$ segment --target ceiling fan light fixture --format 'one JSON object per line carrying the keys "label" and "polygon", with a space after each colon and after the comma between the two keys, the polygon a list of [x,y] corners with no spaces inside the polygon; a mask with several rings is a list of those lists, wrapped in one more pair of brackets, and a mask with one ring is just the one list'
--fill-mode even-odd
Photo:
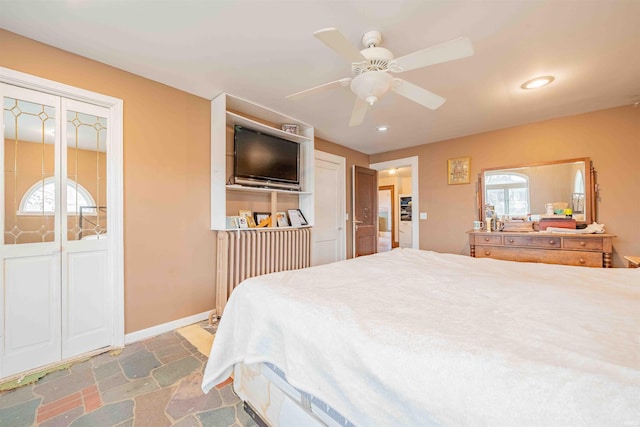
{"label": "ceiling fan light fixture", "polygon": [[537,77],[529,80],[523,83],[521,86],[522,89],[534,89],[542,87],[547,85],[554,81],[554,77],[552,76],[540,76],[542,77]]}
{"label": "ceiling fan light fixture", "polygon": [[359,75],[352,79],[351,84],[351,90],[361,99],[365,101],[370,105],[373,105],[392,88],[393,82],[393,77],[386,72],[378,71],[371,71]]}

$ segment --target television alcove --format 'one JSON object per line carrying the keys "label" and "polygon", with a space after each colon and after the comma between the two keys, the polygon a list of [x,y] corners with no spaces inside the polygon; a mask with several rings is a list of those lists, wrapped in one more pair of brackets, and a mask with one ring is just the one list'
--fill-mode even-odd
{"label": "television alcove", "polygon": [[[275,213],[296,208],[301,209],[310,227],[314,222],[313,173],[314,141],[314,130],[312,126],[300,121],[249,101],[224,93],[211,100],[211,230],[227,230],[226,217],[238,215],[238,210],[243,209],[259,212],[270,212],[275,219]],[[299,191],[285,188],[265,188],[233,184],[234,168],[234,129],[238,126],[299,145]],[[281,124],[296,124],[299,130],[298,134],[289,133],[280,129]]]}

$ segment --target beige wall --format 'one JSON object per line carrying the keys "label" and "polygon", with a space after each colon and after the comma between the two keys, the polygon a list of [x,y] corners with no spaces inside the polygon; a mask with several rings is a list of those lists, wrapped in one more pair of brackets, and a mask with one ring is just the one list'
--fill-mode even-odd
{"label": "beige wall", "polygon": [[210,112],[209,101],[91,60],[0,30],[0,66],[115,97],[124,99],[124,162],[125,330],[131,332],[208,310],[214,307],[214,233],[209,230]]}
{"label": "beige wall", "polygon": [[[485,168],[585,157],[590,157],[597,171],[600,194],[598,206],[599,222],[605,224],[607,232],[618,235],[614,240],[614,266],[624,266],[622,255],[640,255],[640,204],[635,194],[640,182],[640,108],[625,106],[500,130],[371,156],[372,163],[413,156],[419,156],[420,198],[419,212],[428,212],[428,220],[420,222],[420,248],[451,253],[468,254],[469,249],[466,233],[476,216],[475,205],[475,181],[478,173]],[[447,185],[447,159],[471,156],[472,183],[465,185]]]}

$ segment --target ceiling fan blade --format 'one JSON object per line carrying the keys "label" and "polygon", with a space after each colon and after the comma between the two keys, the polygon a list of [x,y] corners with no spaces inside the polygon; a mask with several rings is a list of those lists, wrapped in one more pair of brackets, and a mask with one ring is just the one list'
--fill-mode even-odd
{"label": "ceiling fan blade", "polygon": [[286,98],[292,101],[296,101],[307,96],[309,96],[325,90],[331,89],[342,86],[347,86],[351,82],[351,78],[345,78],[339,80],[328,83],[302,91],[286,96]]}
{"label": "ceiling fan blade", "polygon": [[446,42],[397,58],[395,62],[400,69],[399,71],[406,71],[441,63],[474,55],[473,47],[468,37],[463,37]]}
{"label": "ceiling fan blade", "polygon": [[396,79],[400,82],[392,88],[394,92],[428,108],[434,110],[440,107],[446,100],[446,99],[414,84],[404,80]]}
{"label": "ceiling fan blade", "polygon": [[321,41],[328,47],[350,62],[359,62],[366,61],[366,59],[357,48],[348,40],[345,37],[337,28],[327,28],[315,32],[314,36]]}
{"label": "ceiling fan blade", "polygon": [[349,124],[351,127],[360,125],[364,120],[368,107],[367,102],[358,97],[356,97]]}

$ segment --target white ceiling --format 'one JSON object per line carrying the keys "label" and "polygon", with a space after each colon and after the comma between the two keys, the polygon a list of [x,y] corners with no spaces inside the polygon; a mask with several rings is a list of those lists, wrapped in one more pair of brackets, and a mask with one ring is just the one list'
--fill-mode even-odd
{"label": "white ceiling", "polygon": [[[0,27],[25,36],[209,99],[224,91],[255,102],[315,126],[316,136],[371,154],[527,123],[627,104],[640,100],[640,0],[559,0],[465,1],[265,0],[259,1],[183,0],[0,0]],[[383,45],[398,57],[464,35],[474,44],[475,56],[404,73],[400,76],[448,99],[440,109],[432,111],[390,92],[370,110],[361,127],[348,127],[354,97],[348,88],[340,88],[295,102],[285,100],[286,95],[351,75],[349,64],[311,35],[313,31],[334,26],[359,48],[362,33],[375,28],[383,33]],[[522,91],[520,84],[537,75],[553,75],[557,79],[549,86],[533,91]],[[374,130],[381,123],[392,127],[384,134]]]}

